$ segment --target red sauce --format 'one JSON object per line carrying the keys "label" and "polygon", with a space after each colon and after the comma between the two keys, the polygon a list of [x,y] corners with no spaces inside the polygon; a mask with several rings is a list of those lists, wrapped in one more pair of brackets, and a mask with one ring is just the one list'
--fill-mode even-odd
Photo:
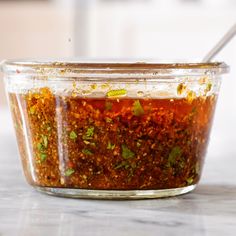
{"label": "red sauce", "polygon": [[70,188],[120,190],[143,189],[162,189],[184,187],[198,182],[206,150],[216,99],[216,95],[196,97],[190,101],[186,98],[160,99],[146,98],[148,99],[128,98],[113,99],[105,98],[89,98],[55,95],[47,87],[35,92],[30,92],[26,94],[10,94],[10,99],[20,152],[23,163],[24,171],[28,180],[32,185],[41,186]]}

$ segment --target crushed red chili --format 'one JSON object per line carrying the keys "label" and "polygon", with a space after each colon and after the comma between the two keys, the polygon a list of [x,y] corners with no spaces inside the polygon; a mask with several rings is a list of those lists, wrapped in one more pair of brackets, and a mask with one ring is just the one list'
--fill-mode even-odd
{"label": "crushed red chili", "polygon": [[43,88],[36,92],[29,92],[25,94],[10,94],[10,99],[17,137],[25,174],[30,184],[38,186],[95,189],[129,190],[134,189],[161,189],[176,188],[196,184],[199,179],[205,153],[216,100],[216,95],[195,97],[190,100],[186,98],[167,98],[163,99],[151,98],[89,98],[59,95],[53,94],[49,88]]}

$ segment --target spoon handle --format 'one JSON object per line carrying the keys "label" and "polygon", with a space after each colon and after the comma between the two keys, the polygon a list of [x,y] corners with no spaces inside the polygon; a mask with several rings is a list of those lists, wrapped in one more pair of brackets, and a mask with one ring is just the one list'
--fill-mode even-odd
{"label": "spoon handle", "polygon": [[222,49],[236,34],[236,25],[235,23],[223,37],[212,49],[203,59],[203,62],[210,62]]}

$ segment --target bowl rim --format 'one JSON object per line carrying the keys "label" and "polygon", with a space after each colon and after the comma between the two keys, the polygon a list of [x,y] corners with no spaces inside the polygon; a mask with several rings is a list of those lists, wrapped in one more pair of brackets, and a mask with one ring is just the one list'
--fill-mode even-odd
{"label": "bowl rim", "polygon": [[1,62],[2,71],[7,74],[27,74],[47,76],[70,77],[99,77],[105,76],[120,77],[129,77],[136,76],[141,77],[148,76],[155,77],[159,76],[198,75],[208,75],[206,74],[217,75],[224,74],[229,72],[229,66],[223,62],[209,62],[205,63],[201,62],[191,62],[189,63],[185,62],[163,63],[138,61],[130,62],[122,61],[116,62],[106,61],[74,60],[27,60],[23,59],[21,60],[6,60]]}

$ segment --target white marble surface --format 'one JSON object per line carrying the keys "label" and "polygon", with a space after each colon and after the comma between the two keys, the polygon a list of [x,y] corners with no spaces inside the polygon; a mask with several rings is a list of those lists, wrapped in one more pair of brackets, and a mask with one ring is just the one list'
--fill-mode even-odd
{"label": "white marble surface", "polygon": [[215,235],[236,235],[236,148],[224,150],[219,150],[211,143],[211,150],[208,154],[202,180],[197,188],[194,192],[179,197],[157,200],[116,201],[67,199],[49,196],[39,193],[27,185],[22,174],[21,167],[16,148],[15,139],[7,112],[0,111],[0,236],[11,235],[27,236],[50,235],[70,236],[75,235],[100,235],[104,236],[109,235],[125,235],[129,236],[150,235]]}

